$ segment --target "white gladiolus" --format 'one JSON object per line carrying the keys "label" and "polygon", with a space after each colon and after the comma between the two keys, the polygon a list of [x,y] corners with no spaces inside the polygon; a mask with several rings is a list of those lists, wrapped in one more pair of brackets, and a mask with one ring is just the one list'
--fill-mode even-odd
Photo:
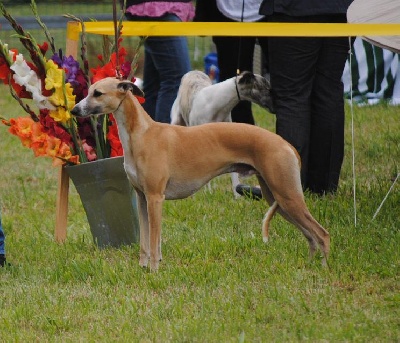
{"label": "white gladiolus", "polygon": [[54,106],[48,101],[47,97],[43,96],[41,88],[42,88],[41,81],[37,76],[35,72],[31,69],[24,59],[22,54],[18,54],[14,63],[10,68],[15,73],[13,77],[16,83],[22,86],[25,86],[26,90],[31,93],[34,101],[40,109],[44,109],[55,110]]}

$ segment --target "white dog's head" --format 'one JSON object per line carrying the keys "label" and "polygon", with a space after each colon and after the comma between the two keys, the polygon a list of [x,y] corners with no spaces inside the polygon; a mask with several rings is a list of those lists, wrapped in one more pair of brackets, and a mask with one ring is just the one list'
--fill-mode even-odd
{"label": "white dog's head", "polygon": [[238,93],[241,99],[251,101],[267,109],[272,113],[274,113],[274,109],[273,102],[271,95],[271,87],[269,81],[265,78],[260,75],[247,71],[245,71],[238,75],[236,80]]}

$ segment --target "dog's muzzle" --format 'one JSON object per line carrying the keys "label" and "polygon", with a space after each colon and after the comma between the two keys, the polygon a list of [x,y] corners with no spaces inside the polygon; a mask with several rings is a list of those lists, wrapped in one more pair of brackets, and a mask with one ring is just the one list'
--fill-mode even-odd
{"label": "dog's muzzle", "polygon": [[71,114],[75,116],[79,117],[83,116],[81,112],[80,107],[77,105],[79,104],[75,105],[71,111]]}

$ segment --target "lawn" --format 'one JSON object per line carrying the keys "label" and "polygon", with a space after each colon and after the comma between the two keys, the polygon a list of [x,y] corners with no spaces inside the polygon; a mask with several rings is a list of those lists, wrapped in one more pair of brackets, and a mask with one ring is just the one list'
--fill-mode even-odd
{"label": "lawn", "polygon": [[[235,200],[230,190],[230,176],[223,176],[213,181],[211,192],[205,188],[186,200],[165,202],[163,221],[163,259],[158,274],[138,267],[139,246],[135,244],[121,248],[98,249],[93,241],[80,199],[72,183],[69,196],[68,231],[67,241],[62,245],[54,241],[56,193],[58,171],[47,158],[37,158],[14,137],[9,134],[6,126],[0,126],[0,208],[7,239],[7,254],[12,266],[0,270],[0,342],[293,342],[300,341],[323,342],[400,342],[400,180],[394,187],[374,219],[374,215],[399,172],[400,150],[400,108],[381,104],[373,107],[346,107],[346,154],[338,193],[322,197],[306,193],[306,201],[315,218],[330,231],[332,243],[329,269],[322,268],[319,257],[308,261],[308,245],[300,232],[277,215],[273,220],[269,244],[262,243],[261,223],[267,208],[266,203],[245,198]],[[0,116],[10,118],[24,114],[4,86],[0,84]],[[210,42],[207,38],[189,39],[193,68],[202,68],[201,56],[209,52]],[[275,126],[274,116],[254,105],[257,124],[273,131]],[[90,37],[88,49],[92,58],[100,51],[98,38]],[[66,32],[59,30],[54,33],[57,46],[63,47]],[[355,184],[353,179],[352,137],[352,115],[354,128]],[[61,12],[81,13],[74,4],[70,9],[65,1]],[[27,14],[22,5],[15,14]],[[39,11],[42,15],[46,8],[40,5]],[[127,38],[124,42],[132,47],[131,40]],[[94,11],[105,12],[98,5]],[[245,181],[254,185],[255,178]]]}
{"label": "lawn", "polygon": [[[189,199],[164,203],[163,232],[163,259],[158,274],[138,267],[138,245],[115,249],[99,249],[94,245],[80,200],[73,186],[70,191],[67,242],[58,245],[54,239],[57,170],[47,158],[37,158],[3,127],[0,127],[0,202],[4,227],[7,237],[7,251],[12,267],[0,270],[0,305],[1,341],[8,342],[137,342],[282,342],[287,341],[350,342],[398,342],[400,338],[400,274],[399,183],[394,187],[376,218],[372,218],[399,171],[400,151],[400,108],[383,105],[354,109],[357,224],[354,219],[351,135],[351,109],[347,106],[346,139],[346,153],[339,191],[335,196],[318,197],[306,193],[306,201],[315,218],[331,232],[332,244],[329,270],[321,267],[319,258],[308,262],[308,246],[301,233],[278,216],[273,219],[269,244],[265,245],[261,237],[261,222],[267,207],[263,201],[254,201],[244,198],[234,200],[230,191],[230,177],[225,175],[214,181],[212,191],[202,190]],[[23,113],[8,93],[8,89],[1,85],[0,115],[9,118]],[[254,106],[258,125],[274,130],[274,116]]]}

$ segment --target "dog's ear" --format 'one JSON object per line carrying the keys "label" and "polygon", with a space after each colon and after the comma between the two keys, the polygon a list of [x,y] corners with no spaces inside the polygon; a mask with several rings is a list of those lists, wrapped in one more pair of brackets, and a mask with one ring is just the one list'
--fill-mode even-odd
{"label": "dog's ear", "polygon": [[239,83],[240,84],[249,84],[255,81],[255,76],[252,72],[248,71],[245,71],[240,74]]}
{"label": "dog's ear", "polygon": [[132,82],[128,81],[122,81],[118,84],[117,88],[121,91],[124,92],[131,91],[133,95],[136,95],[142,97],[144,96],[144,94],[142,90]]}

